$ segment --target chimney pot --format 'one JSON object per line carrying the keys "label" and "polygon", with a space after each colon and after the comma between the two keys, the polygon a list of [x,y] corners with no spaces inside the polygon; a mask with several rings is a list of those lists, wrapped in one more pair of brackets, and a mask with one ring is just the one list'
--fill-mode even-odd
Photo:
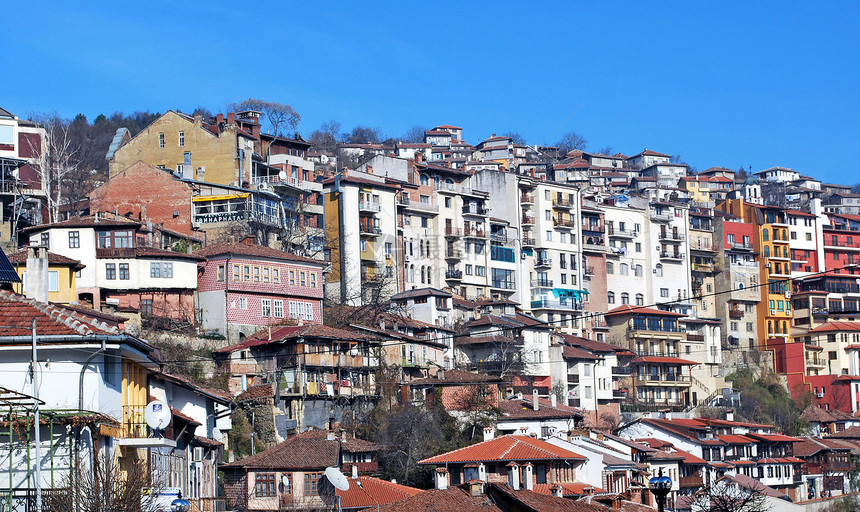
{"label": "chimney pot", "polygon": [[231,112],[227,114],[227,120],[228,124],[234,124],[235,122],[235,114]]}
{"label": "chimney pot", "polygon": [[357,463],[353,463],[352,466],[352,477],[354,478],[358,478],[358,468]]}
{"label": "chimney pot", "polygon": [[495,429],[492,427],[485,427],[483,430],[483,440],[486,441],[492,440],[494,437]]}
{"label": "chimney pot", "polygon": [[539,400],[538,391],[537,389],[533,389],[532,396],[533,406],[533,410],[538,412],[539,408]]}

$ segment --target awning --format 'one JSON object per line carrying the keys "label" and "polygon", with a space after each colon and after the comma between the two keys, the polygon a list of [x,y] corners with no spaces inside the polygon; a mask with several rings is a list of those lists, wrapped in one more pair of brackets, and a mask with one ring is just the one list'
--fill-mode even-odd
{"label": "awning", "polygon": [[589,292],[584,290],[573,289],[553,288],[553,293],[556,298],[573,298],[576,300],[581,300],[581,296],[584,294],[589,294]]}

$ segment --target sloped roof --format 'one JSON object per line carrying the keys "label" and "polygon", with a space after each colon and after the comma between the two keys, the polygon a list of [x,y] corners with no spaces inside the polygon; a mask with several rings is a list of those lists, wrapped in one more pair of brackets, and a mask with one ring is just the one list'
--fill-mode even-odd
{"label": "sloped roof", "polygon": [[678,313],[640,306],[633,306],[628,304],[620,306],[609,311],[604,316],[611,316],[623,314],[640,314],[657,315],[679,317],[683,317],[686,315]]}
{"label": "sloped roof", "polygon": [[701,363],[693,361],[672,357],[654,356],[643,356],[634,359],[631,363],[665,363],[669,364],[692,365],[697,365]]}
{"label": "sloped roof", "polygon": [[45,336],[51,335],[84,336],[96,334],[110,335],[121,334],[117,328],[73,310],[56,305],[43,303],[9,291],[0,290],[0,324],[4,327],[0,334],[0,338],[14,336],[28,336],[32,334],[32,320],[36,318],[36,329],[38,334]]}
{"label": "sloped roof", "polygon": [[510,461],[564,460],[586,460],[586,458],[576,453],[556,446],[548,442],[526,436],[507,435],[418,461],[419,464],[437,464],[471,462]]}
{"label": "sloped roof", "polygon": [[242,343],[217,349],[215,353],[228,353],[247,348],[306,337],[311,338],[325,338],[346,341],[359,341],[374,340],[375,337],[349,330],[335,328],[319,324],[311,324],[300,326],[280,326],[269,329],[263,329],[250,336]]}
{"label": "sloped roof", "polygon": [[[341,443],[337,438],[331,440],[327,439],[328,432],[324,430],[312,430],[291,436],[284,441],[268,449],[251,456],[220,466],[224,468],[299,470],[323,470],[327,467],[338,466],[338,454]],[[349,440],[356,447],[361,440],[350,439],[342,441],[345,449]],[[379,449],[377,445],[366,443],[375,449]]]}
{"label": "sloped roof", "polygon": [[122,218],[108,218],[92,216],[85,216],[83,217],[75,217],[62,221],[55,222],[50,224],[44,224],[25,228],[21,231],[28,232],[36,232],[54,228],[90,227],[95,228],[99,227],[140,228],[142,223]]}
{"label": "sloped roof", "polygon": [[569,334],[559,334],[566,344],[577,346],[592,352],[616,352],[626,350],[622,348],[606,343]]}
{"label": "sloped roof", "polygon": [[339,507],[346,509],[368,507],[389,503],[413,496],[423,491],[419,489],[398,484],[369,476],[361,476],[357,478],[349,477],[349,489],[345,491],[339,489],[335,490],[336,495],[340,497]]}
{"label": "sloped roof", "polygon": [[853,426],[840,431],[835,433],[828,436],[828,438],[845,439],[860,439],[860,426]]}
{"label": "sloped roof", "polygon": [[198,250],[192,254],[204,257],[233,255],[251,257],[303,262],[318,265],[322,267],[326,264],[324,261],[318,260],[274,249],[269,247],[244,243],[236,243],[232,244],[224,242],[210,245]]}
{"label": "sloped roof", "polygon": [[567,419],[573,417],[583,417],[583,412],[576,408],[560,404],[553,405],[549,400],[543,399],[538,399],[538,410],[534,410],[533,404],[532,400],[525,399],[501,400],[498,406],[502,413],[498,420],[500,422],[509,419]]}
{"label": "sloped roof", "polygon": [[452,385],[461,385],[485,383],[498,383],[505,382],[500,377],[496,377],[484,374],[476,373],[460,370],[453,369],[451,370],[445,370],[441,379],[438,373],[436,378],[423,378],[415,379],[410,382],[411,385],[437,385],[441,386]]}
{"label": "sloped roof", "polygon": [[821,451],[851,451],[851,447],[846,445],[845,441],[841,441],[837,439],[821,439],[810,437],[803,437],[801,440],[793,444],[794,454],[797,457],[807,457],[815,454]]}
{"label": "sloped roof", "polygon": [[449,298],[453,296],[451,293],[431,287],[424,287],[426,288],[413,289],[398,293],[391,297],[392,300],[400,300],[408,298],[416,297],[435,296]]}
{"label": "sloped roof", "polygon": [[[76,270],[80,270],[86,267],[80,261],[70,258],[48,251],[47,253],[49,265],[66,266],[72,267]],[[14,264],[19,265],[25,265],[27,261],[27,249],[14,253],[9,256],[9,261]],[[2,267],[2,259],[0,259],[0,267]]]}

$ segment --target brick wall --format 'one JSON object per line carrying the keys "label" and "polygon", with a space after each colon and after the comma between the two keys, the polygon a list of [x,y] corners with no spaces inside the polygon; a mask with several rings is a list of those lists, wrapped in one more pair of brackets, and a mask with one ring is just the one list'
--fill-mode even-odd
{"label": "brick wall", "polygon": [[[478,386],[447,386],[442,388],[442,405],[447,410],[463,410],[467,403],[474,402],[479,390]],[[486,404],[496,407],[498,406],[498,384],[487,384],[483,386],[485,395],[484,400]]]}
{"label": "brick wall", "polygon": [[[115,176],[90,194],[92,211],[115,212],[122,216],[131,213],[133,218],[143,221],[149,220],[166,228],[191,236],[191,191],[190,186],[173,178],[170,173],[143,162],[138,162]],[[177,211],[179,216],[173,216]]]}
{"label": "brick wall", "polygon": [[243,510],[245,506],[248,496],[247,479],[247,475],[242,469],[224,469],[224,473],[223,483],[227,501],[231,508],[235,510]]}
{"label": "brick wall", "polygon": [[167,318],[172,320],[189,321],[193,324],[195,323],[193,290],[176,291],[132,292],[115,292],[103,289],[106,298],[113,298],[119,300],[118,308],[128,307],[140,310],[140,304],[142,299],[152,300],[152,317]]}

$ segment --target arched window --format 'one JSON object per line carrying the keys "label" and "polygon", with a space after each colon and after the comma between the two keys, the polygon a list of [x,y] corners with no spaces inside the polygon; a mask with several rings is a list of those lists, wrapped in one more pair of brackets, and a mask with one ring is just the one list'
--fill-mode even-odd
{"label": "arched window", "polygon": [[644,295],[640,293],[638,294],[636,294],[636,305],[639,306],[644,306]]}
{"label": "arched window", "polygon": [[769,257],[770,255],[770,247],[766,245],[764,247],[764,255],[765,257]]}
{"label": "arched window", "polygon": [[762,232],[762,240],[764,241],[768,241],[769,239],[769,233],[768,229],[763,229]]}
{"label": "arched window", "polygon": [[663,275],[663,265],[661,264],[657,264],[655,267],[656,272],[655,273],[656,276],[658,277],[662,277]]}
{"label": "arched window", "polygon": [[620,266],[620,275],[624,276],[629,275],[629,266],[625,263],[621,263]]}
{"label": "arched window", "polygon": [[606,265],[606,270],[607,274],[614,274],[614,263],[612,262],[607,262]]}
{"label": "arched window", "polygon": [[425,268],[426,267],[422,266],[420,268],[420,280],[421,284],[424,284],[425,282]]}
{"label": "arched window", "polygon": [[610,290],[607,294],[608,305],[609,304],[615,304],[615,293],[611,291]]}
{"label": "arched window", "polygon": [[636,265],[634,268],[634,275],[638,277],[642,277],[643,275],[643,266],[641,265]]}
{"label": "arched window", "polygon": [[787,323],[788,322],[784,321],[782,323],[783,334],[788,334]]}
{"label": "arched window", "polygon": [[628,304],[629,304],[629,293],[625,292],[624,291],[621,295],[621,303],[625,305]]}
{"label": "arched window", "polygon": [[419,256],[422,257],[424,256],[424,243],[423,239],[419,241]]}

